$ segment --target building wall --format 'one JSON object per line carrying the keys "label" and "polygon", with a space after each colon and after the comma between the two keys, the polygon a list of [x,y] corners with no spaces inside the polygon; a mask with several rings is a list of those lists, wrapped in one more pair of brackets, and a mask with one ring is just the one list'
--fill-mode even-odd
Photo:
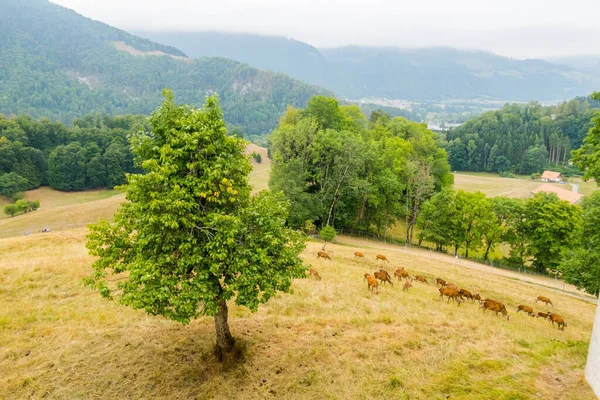
{"label": "building wall", "polygon": [[590,344],[586,369],[586,379],[587,381],[594,391],[597,397],[600,398],[600,303],[596,310],[596,314],[593,332]]}

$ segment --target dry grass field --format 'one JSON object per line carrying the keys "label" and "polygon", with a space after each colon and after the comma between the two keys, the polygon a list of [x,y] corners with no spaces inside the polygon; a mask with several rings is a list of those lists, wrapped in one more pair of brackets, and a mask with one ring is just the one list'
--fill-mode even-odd
{"label": "dry grass field", "polygon": [[[110,219],[117,209],[119,205],[124,199],[124,194],[117,194],[113,191],[105,191],[112,195],[110,197],[98,200],[81,203],[72,202],[71,204],[63,205],[59,200],[55,200],[48,192],[47,196],[48,201],[45,206],[42,202],[40,209],[36,211],[0,220],[0,238],[40,232],[43,228],[48,227],[52,231],[70,229],[74,227],[79,227],[96,222],[101,218]],[[66,194],[56,191],[52,191],[59,198]],[[74,193],[69,195],[76,197],[80,193]],[[27,192],[26,197],[30,197],[30,192]],[[52,189],[43,188],[38,190],[46,189],[48,191]],[[51,204],[55,204],[54,208]]]}
{"label": "dry grass field", "polygon": [[[506,178],[500,177],[496,174],[478,173],[454,173],[454,189],[471,192],[480,191],[489,197],[504,196],[515,198],[529,198],[531,191],[543,183],[525,178]],[[571,190],[570,184],[554,184],[553,185],[564,189]]]}
{"label": "dry grass field", "polygon": [[[0,240],[0,398],[104,399],[108,398],[333,399],[400,398],[415,399],[594,399],[594,394],[582,378],[596,305],[580,298],[560,293],[536,279],[528,282],[455,263],[451,257],[351,238],[339,237],[347,245],[327,245],[333,261],[315,259],[321,243],[309,242],[303,258],[321,273],[322,280],[296,280],[291,294],[280,294],[254,314],[233,305],[230,310],[231,331],[246,348],[245,363],[224,372],[212,356],[214,329],[211,318],[201,318],[184,327],[161,317],[153,317],[102,299],[99,294],[81,285],[81,278],[89,273],[92,260],[84,246],[85,228]],[[404,293],[400,283],[380,288],[380,295],[369,293],[361,275],[381,267],[373,259],[380,251],[392,261],[387,270],[403,265],[410,273],[422,273],[430,279],[437,276],[505,303],[511,316],[510,321],[478,309],[478,304],[466,303],[459,306],[439,300],[436,286],[413,283],[414,287]],[[554,311],[564,317],[568,325],[564,332],[551,327],[548,322],[515,312],[518,304],[529,304],[537,311],[547,308],[532,301],[538,295],[547,295],[556,304]],[[353,258],[355,249],[366,252],[366,259]]]}
{"label": "dry grass field", "polygon": [[268,152],[266,148],[261,147],[251,143],[246,148],[246,154],[251,154],[254,152],[260,153],[262,159],[261,163],[257,163],[252,157],[250,160],[253,169],[250,175],[250,183],[253,188],[253,192],[255,193],[268,188],[268,183],[270,175],[271,161],[268,156]]}

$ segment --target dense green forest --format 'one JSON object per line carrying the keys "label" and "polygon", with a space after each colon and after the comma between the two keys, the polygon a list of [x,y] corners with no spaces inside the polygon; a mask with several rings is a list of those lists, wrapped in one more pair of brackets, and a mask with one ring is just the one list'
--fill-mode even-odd
{"label": "dense green forest", "polygon": [[321,96],[311,98],[306,109],[288,108],[278,127],[271,135],[272,171],[270,185],[271,189],[282,191],[291,203],[290,224],[296,227],[313,225],[385,233],[387,227],[391,226],[400,219],[407,219],[406,239],[409,243],[413,236],[413,229],[423,202],[453,182],[445,150],[438,145],[434,134],[423,125],[398,117],[393,118],[381,111],[372,113],[369,121],[357,106],[339,105],[335,99]]}
{"label": "dense green forest", "polygon": [[[163,87],[170,87],[181,101],[193,105],[201,105],[208,94],[218,92],[228,125],[240,127],[248,136],[266,134],[276,127],[279,117],[287,105],[304,106],[312,95],[327,91],[294,80],[284,75],[256,69],[232,60],[221,58],[188,59],[182,51],[137,37],[99,22],[85,18],[70,10],[43,0],[7,0],[2,2],[2,17],[0,23],[0,112],[6,115],[27,114],[36,118],[45,117],[67,123],[87,113],[126,114],[148,114],[160,104]],[[160,51],[166,55],[138,56],[117,49],[116,43],[144,52]]]}
{"label": "dense green forest", "polygon": [[317,49],[309,44],[283,37],[221,32],[139,32],[140,36],[181,49],[192,57],[217,56],[230,58],[260,68],[284,73],[294,78],[326,88],[345,98],[358,99],[367,97],[410,100],[424,102],[463,99],[518,101],[554,101],[588,94],[599,84],[598,72],[590,68],[582,71],[571,66],[539,60],[516,60],[483,51],[463,50],[443,47],[410,49],[406,48],[349,46]]}
{"label": "dense green forest", "polygon": [[147,116],[123,116],[117,117],[90,115],[73,121],[71,127],[46,119],[36,120],[29,116],[21,115],[9,120],[0,114],[0,194],[10,198],[17,193],[44,185],[60,190],[69,191],[116,186],[125,182],[125,173],[134,171],[134,161],[130,151],[129,138],[133,132],[139,131],[147,126]]}
{"label": "dense green forest", "polygon": [[579,148],[592,125],[591,120],[595,112],[600,109],[600,102],[589,98],[578,98],[553,106],[543,106],[535,102],[526,105],[510,104],[499,110],[485,113],[468,121],[459,127],[445,133],[441,140],[448,153],[449,161],[453,170],[467,171],[512,172],[527,174],[540,172],[546,168],[560,169],[566,167],[570,157],[570,151]]}

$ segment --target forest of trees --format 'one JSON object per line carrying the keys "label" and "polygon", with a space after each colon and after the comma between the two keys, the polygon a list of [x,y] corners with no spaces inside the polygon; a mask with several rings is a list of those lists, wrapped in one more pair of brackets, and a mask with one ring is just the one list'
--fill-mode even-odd
{"label": "forest of trees", "polygon": [[578,98],[553,106],[543,106],[536,102],[525,105],[510,104],[497,111],[488,112],[470,120],[463,125],[446,133],[441,139],[447,151],[450,164],[453,170],[465,171],[506,172],[513,172],[521,174],[530,174],[540,172],[549,167],[560,170],[566,168],[570,157],[570,151],[579,148],[592,125],[591,120],[594,114],[600,107],[600,102],[589,98]]}
{"label": "forest of trees", "polygon": [[74,120],[71,127],[46,119],[36,120],[29,116],[21,115],[9,120],[0,114],[0,194],[10,198],[17,193],[44,185],[63,191],[69,191],[116,186],[125,182],[125,173],[134,171],[134,165],[129,143],[130,134],[147,126],[147,116],[128,116],[116,117],[93,115]]}
{"label": "forest of trees", "polygon": [[[277,73],[257,69],[235,61],[221,58],[181,59],[186,55],[179,50],[143,39],[97,21],[90,20],[70,10],[44,0],[9,0],[2,3],[2,23],[0,29],[0,112],[6,115],[23,114],[70,123],[73,119],[89,113],[116,115],[123,114],[149,114],[161,103],[161,93],[164,87],[170,87],[184,103],[201,106],[208,94],[218,92],[228,126],[239,126],[248,135],[265,135],[277,126],[279,117],[287,105],[305,106],[311,96],[330,92]],[[135,56],[116,48],[117,41],[142,52],[159,51],[169,55],[161,56]]]}
{"label": "forest of trees", "polygon": [[310,100],[306,109],[297,109],[289,107],[271,137],[272,169],[270,189],[282,191],[291,203],[290,224],[295,227],[314,224],[319,228],[330,226],[361,231],[373,231],[382,234],[399,219],[407,219],[406,239],[409,243],[412,239],[414,226],[423,203],[437,192],[453,183],[445,151],[437,144],[434,134],[423,125],[398,117],[393,118],[382,112],[373,112],[369,121],[357,106],[339,105],[334,98],[315,96]]}

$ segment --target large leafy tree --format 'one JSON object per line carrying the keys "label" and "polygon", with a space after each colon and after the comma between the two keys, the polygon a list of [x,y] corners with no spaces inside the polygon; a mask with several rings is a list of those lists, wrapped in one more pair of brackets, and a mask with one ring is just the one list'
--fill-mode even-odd
{"label": "large leafy tree", "polygon": [[[250,165],[243,153],[243,140],[228,136],[216,96],[209,97],[203,111],[176,105],[171,94],[167,92],[167,98],[151,118],[151,133],[138,135],[133,141],[133,150],[144,173],[129,175],[125,187],[127,202],[123,203],[112,223],[104,221],[92,226],[87,245],[91,254],[98,257],[93,266],[94,270],[86,282],[109,298],[117,297],[121,303],[154,315],[162,315],[184,324],[201,315],[214,316],[218,355],[233,355],[234,341],[229,329],[227,300],[235,298],[236,304],[246,306],[254,311],[278,291],[288,291],[294,278],[303,276],[305,269],[298,255],[304,247],[301,235],[285,227],[288,209],[278,196],[265,192],[251,198],[248,177]],[[115,274],[122,280],[106,279]]]}
{"label": "large leafy tree", "polygon": [[523,266],[525,262],[525,251],[526,247],[525,228],[526,215],[525,214],[525,201],[521,199],[499,196],[492,198],[492,209],[497,219],[497,227],[492,227],[493,233],[489,234],[487,232],[485,240],[489,245],[488,236],[499,235],[499,240],[494,243],[502,242],[507,243],[510,247],[510,255],[507,261],[517,266]]}
{"label": "large leafy tree", "polygon": [[445,246],[450,244],[454,235],[454,223],[458,218],[456,207],[456,193],[451,188],[447,187],[423,204],[422,210],[417,221],[417,226],[420,230],[418,237],[420,245],[423,240],[435,243],[436,250],[443,251]]}
{"label": "large leafy tree", "polygon": [[596,191],[591,195],[584,198],[582,206],[583,210],[582,215],[582,233],[580,237],[580,245],[578,246],[565,249],[562,260],[558,268],[562,274],[566,282],[573,284],[579,288],[584,290],[591,294],[598,296],[600,291],[600,191]]}
{"label": "large leafy tree", "polygon": [[[572,152],[573,156],[573,162],[583,171],[585,171],[584,179],[594,178],[596,182],[600,182],[600,113],[597,113],[593,120],[593,127],[589,130],[588,134],[584,140],[583,146],[577,150]],[[600,92],[595,92],[591,97],[597,100],[600,100]]]}
{"label": "large leafy tree", "polygon": [[532,259],[532,265],[537,271],[545,273],[549,270],[555,270],[560,263],[562,250],[576,244],[576,240],[579,234],[578,230],[581,226],[580,210],[578,206],[574,206],[565,201],[560,200],[554,193],[548,193],[540,192],[526,202],[525,213],[524,230],[528,245],[525,253]]}
{"label": "large leafy tree", "polygon": [[482,244],[482,240],[486,232],[490,230],[491,225],[497,222],[496,217],[492,210],[491,202],[483,193],[479,192],[472,193],[459,190],[456,195],[456,208],[458,217],[456,221],[457,227],[456,232],[460,232],[455,243],[461,243],[460,238],[465,247],[465,257],[469,257],[469,250],[477,250]]}
{"label": "large leafy tree", "polygon": [[437,191],[453,183],[445,150],[440,147],[434,135],[425,125],[411,122],[403,118],[391,118],[383,114],[374,116],[369,123],[356,107],[339,105],[335,99],[317,96],[312,99],[305,110],[288,109],[281,119],[279,127],[271,135],[271,149],[273,156],[272,172],[269,184],[272,189],[281,190],[290,201],[292,206],[289,223],[294,226],[302,226],[308,219],[321,227],[329,225],[339,228],[366,230],[373,229],[384,236],[387,229],[403,217],[407,220],[406,238],[409,244],[413,236],[414,227],[423,203]]}

